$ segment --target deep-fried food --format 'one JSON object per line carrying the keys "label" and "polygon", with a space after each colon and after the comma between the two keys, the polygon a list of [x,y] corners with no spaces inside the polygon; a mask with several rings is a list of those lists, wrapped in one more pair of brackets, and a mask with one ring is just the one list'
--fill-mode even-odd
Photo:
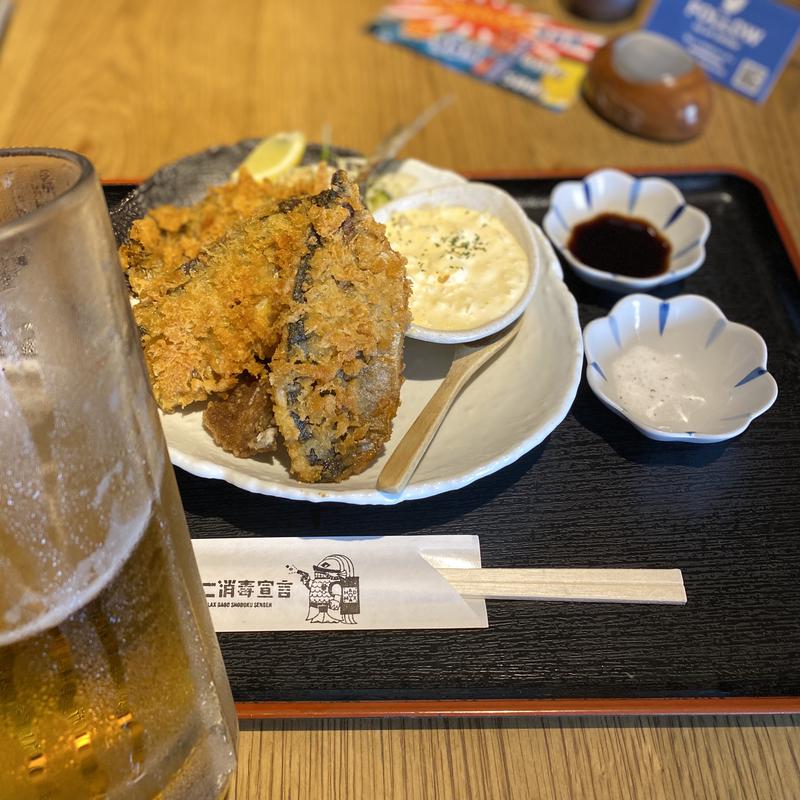
{"label": "deep-fried food", "polygon": [[302,214],[294,211],[271,213],[270,207],[233,227],[224,237],[201,251],[196,258],[180,267],[182,284],[159,295],[149,295],[133,308],[156,400],[164,411],[169,411],[233,388],[243,372],[259,377],[278,340],[277,318],[286,304],[296,261],[294,254],[305,250],[308,227]]}
{"label": "deep-fried food", "polygon": [[290,456],[293,475],[304,481],[339,481],[364,469],[380,452],[389,435],[398,405],[403,366],[402,353],[404,332],[409,322],[408,300],[410,292],[402,257],[392,250],[383,229],[362,206],[357,190],[343,171],[335,173],[330,189],[312,198],[306,212],[311,225],[306,247],[296,266],[289,307],[281,318],[282,336],[270,365],[275,417]]}
{"label": "deep-fried food", "polygon": [[239,457],[243,458],[273,451],[277,444],[277,430],[275,424],[268,378],[264,376],[258,379],[245,375],[227,397],[209,400],[203,414],[203,426],[219,446]]}
{"label": "deep-fried food", "polygon": [[303,194],[316,194],[329,186],[332,170],[324,164],[293,170],[289,178],[277,181],[256,181],[243,169],[237,181],[211,188],[201,202],[189,207],[164,205],[151,210],[147,216],[134,222],[129,233],[129,241],[120,247],[120,258],[133,293],[142,298],[163,293],[183,284],[186,280],[181,268],[184,263],[197,257],[202,249],[225,235],[232,227],[275,201]]}
{"label": "deep-fried food", "polygon": [[[236,184],[212,190],[203,202],[189,209],[161,207],[133,225],[130,241],[120,250],[131,287],[140,296],[134,310],[156,400],[165,412],[210,398],[203,425],[221,447],[243,458],[273,448],[276,424],[290,454],[292,474],[304,481],[339,481],[364,469],[380,452],[391,431],[401,387],[403,335],[409,321],[408,300],[410,292],[402,257],[392,250],[382,228],[363,207],[356,188],[340,170],[329,181],[327,168],[317,168],[306,181],[263,191],[246,176]],[[312,196],[295,193],[322,184],[329,187]]]}

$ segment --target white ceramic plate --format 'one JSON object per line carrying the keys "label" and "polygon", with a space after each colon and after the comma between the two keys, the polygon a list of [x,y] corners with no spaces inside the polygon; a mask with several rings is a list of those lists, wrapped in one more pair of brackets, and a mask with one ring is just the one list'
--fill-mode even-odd
{"label": "white ceramic plate", "polygon": [[[539,287],[525,315],[522,329],[510,346],[478,374],[457,399],[408,486],[400,495],[389,495],[375,489],[376,479],[386,459],[386,453],[366,471],[339,484],[304,484],[290,477],[284,453],[258,459],[239,459],[218,448],[202,428],[202,410],[192,410],[161,416],[172,462],[196,476],[221,479],[248,491],[291,499],[358,504],[394,504],[404,500],[424,498],[459,488],[510,464],[539,444],[563,420],[572,404],[580,379],[583,349],[576,302],[564,284],[558,259],[540,229],[535,228],[543,270]],[[389,454],[444,378],[451,362],[454,346],[407,340],[405,381],[401,393],[401,403],[386,450]]]}
{"label": "white ceramic plate", "polygon": [[[218,448],[202,428],[202,405],[161,417],[172,463],[199,477],[221,479],[248,491],[289,499],[357,504],[395,504],[404,500],[423,498],[460,488],[515,461],[542,441],[563,420],[573,402],[580,379],[583,345],[576,302],[565,286],[558,258],[541,230],[533,226],[542,274],[533,301],[524,315],[523,328],[508,348],[476,375],[455,402],[408,487],[399,495],[384,494],[374,487],[386,454],[366,471],[339,484],[303,484],[290,476],[285,452],[257,459],[239,459]],[[112,215],[119,235],[125,235],[132,219],[142,215],[150,207],[185,195],[188,187],[194,193],[186,201],[202,193],[204,185],[221,182],[252,148],[255,140],[189,157],[158,172],[147,184],[143,203],[140,189]],[[452,358],[454,346],[407,340],[405,356],[406,368],[400,406],[386,453],[390,453],[444,378]],[[414,192],[465,181],[460,175],[413,160],[398,162],[402,192]]]}

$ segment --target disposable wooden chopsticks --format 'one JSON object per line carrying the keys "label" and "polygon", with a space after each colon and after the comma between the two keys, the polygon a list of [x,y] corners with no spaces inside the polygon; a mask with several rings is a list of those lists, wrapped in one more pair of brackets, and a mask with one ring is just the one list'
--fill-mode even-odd
{"label": "disposable wooden chopsticks", "polygon": [[686,596],[681,571],[677,569],[582,569],[576,568],[552,569],[459,569],[437,567],[438,571],[463,597],[497,599],[516,599],[556,601],[686,604]]}

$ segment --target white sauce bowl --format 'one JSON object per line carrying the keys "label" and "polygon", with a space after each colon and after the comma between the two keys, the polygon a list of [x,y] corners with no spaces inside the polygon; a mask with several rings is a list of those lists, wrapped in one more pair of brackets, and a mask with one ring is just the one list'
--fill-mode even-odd
{"label": "white sauce bowl", "polygon": [[[581,181],[568,181],[557,184],[551,193],[549,209],[543,221],[544,231],[581,279],[594,286],[616,292],[648,291],[658,286],[681,280],[698,270],[705,260],[705,243],[709,236],[711,227],[709,217],[699,209],[688,204],[675,184],[660,178],[639,178],[614,169],[603,169],[591,173]],[[612,213],[647,220],[672,247],[668,270],[652,277],[640,278],[617,274],[594,268],[578,260],[569,249],[568,244],[575,227],[604,213]]]}
{"label": "white sauce bowl", "polygon": [[650,295],[631,294],[618,301],[608,315],[590,322],[584,330],[587,381],[592,390],[607,407],[630,422],[647,437],[658,440],[698,443],[716,443],[741,434],[755,418],[770,408],[777,396],[777,384],[767,369],[767,347],[760,334],[745,325],[730,322],[714,303],[700,295],[683,295],[665,300]]}
{"label": "white sauce bowl", "polygon": [[520,317],[533,298],[538,282],[541,269],[531,222],[517,202],[507,193],[492,185],[472,182],[435,188],[405,196],[380,207],[373,215],[376,220],[384,225],[394,213],[416,209],[458,206],[491,214],[499,219],[516,241],[525,255],[528,266],[528,280],[522,295],[506,312],[489,322],[478,327],[455,330],[445,330],[429,328],[412,323],[406,333],[407,337],[429,342],[451,344],[473,341],[489,336],[503,329]]}

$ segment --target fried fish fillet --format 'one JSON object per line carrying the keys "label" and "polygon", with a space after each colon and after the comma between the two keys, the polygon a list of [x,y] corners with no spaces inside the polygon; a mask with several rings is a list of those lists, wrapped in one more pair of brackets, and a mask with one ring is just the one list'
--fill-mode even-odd
{"label": "fried fish fillet", "polygon": [[356,188],[342,171],[335,173],[329,190],[316,195],[304,208],[309,223],[304,250],[297,261],[288,306],[280,320],[281,338],[269,365],[276,421],[290,456],[292,473],[303,482],[340,481],[365,469],[381,451],[390,434],[398,404],[402,378],[404,333],[410,321],[408,306],[410,288],[404,272],[405,259],[391,249],[382,226],[375,222],[363,206]]}
{"label": "fried fish fillet", "polygon": [[[315,195],[259,199],[238,190],[243,201],[234,212],[232,203],[223,212],[225,232],[201,225],[202,213],[197,209],[156,209],[132,238],[124,259],[133,288],[139,287],[140,301],[134,308],[154,392],[161,409],[169,411],[209,397],[203,425],[221,447],[243,457],[273,448],[277,423],[290,455],[292,472],[303,481],[339,481],[364,469],[379,453],[391,432],[401,384],[403,335],[409,321],[409,285],[405,277],[404,259],[392,250],[381,226],[373,221],[344,172],[335,173],[329,188]],[[272,403],[265,372],[269,362]],[[222,200],[204,200],[206,210]]]}
{"label": "fried fish fillet", "polygon": [[288,303],[298,254],[306,251],[309,232],[302,209],[289,209],[287,214],[270,206],[233,227],[225,236],[201,251],[196,258],[179,267],[180,283],[162,294],[148,295],[132,309],[137,323],[155,397],[162,410],[169,411],[235,388],[241,374],[245,372],[257,377],[264,372],[264,363],[270,356],[279,339],[278,317]]}
{"label": "fried fish fillet", "polygon": [[153,209],[142,219],[133,222],[128,241],[119,248],[120,260],[133,293],[140,298],[164,293],[181,285],[186,281],[181,266],[199,255],[200,251],[223,236],[235,225],[276,201],[304,194],[315,194],[329,187],[332,171],[327,165],[321,164],[312,167],[303,167],[292,171],[285,179],[276,181],[255,181],[245,169],[235,181],[211,188],[200,203],[187,207],[163,205]]}

